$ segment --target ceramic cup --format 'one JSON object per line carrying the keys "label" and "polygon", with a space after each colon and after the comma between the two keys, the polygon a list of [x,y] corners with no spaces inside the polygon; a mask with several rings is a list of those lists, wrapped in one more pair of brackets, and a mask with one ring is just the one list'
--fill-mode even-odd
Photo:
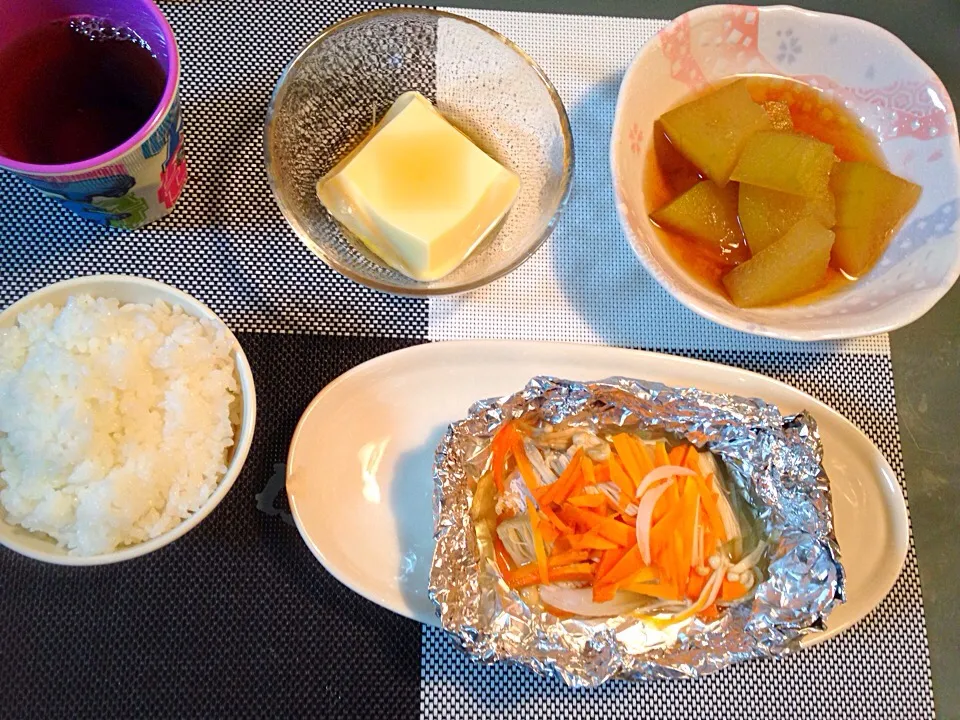
{"label": "ceramic cup", "polygon": [[60,165],[40,165],[17,161],[0,154],[0,168],[6,169],[85,219],[112,227],[132,229],[145,225],[169,213],[179,197],[186,179],[186,168],[183,147],[183,121],[178,91],[179,57],[173,32],[157,6],[150,0],[4,0],[0,12],[0,51],[26,33],[46,23],[69,17],[89,16],[105,19],[117,27],[130,29],[143,39],[165,70],[166,80],[161,100],[145,124],[123,144],[91,159]]}

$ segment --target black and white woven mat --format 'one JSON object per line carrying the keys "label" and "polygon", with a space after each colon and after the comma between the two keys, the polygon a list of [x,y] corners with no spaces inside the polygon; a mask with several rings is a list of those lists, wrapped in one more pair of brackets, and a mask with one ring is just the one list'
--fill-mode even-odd
{"label": "black and white woven mat", "polygon": [[[321,568],[280,513],[257,510],[275,465],[283,462],[296,420],[314,394],[337,375],[368,358],[418,342],[468,337],[522,337],[603,343],[671,352],[747,367],[785,380],[833,406],[862,428],[902,474],[892,373],[886,337],[803,345],[771,341],[728,331],[685,311],[646,276],[620,237],[607,176],[606,149],[620,75],[635,52],[663,25],[658,21],[458,10],[504,32],[538,59],[566,101],[577,145],[578,170],[568,211],[554,235],[528,264],[488,288],[457,298],[427,301],[394,298],[367,290],[326,269],[289,230],[269,193],[262,161],[262,124],[270,93],[283,67],[312,36],[341,17],[372,8],[372,2],[173,0],[161,3],[180,40],[190,180],[173,216],[129,234],[86,224],[6,175],[0,175],[0,308],[45,284],[79,275],[109,272],[137,274],[173,284],[210,305],[237,333],[253,364],[260,408],[257,432],[245,471],[222,505],[194,531],[160,552],[112,567],[71,569],[45,566],[0,549],[0,717],[227,717],[246,716],[485,718],[929,718],[934,716],[917,564],[912,548],[904,571],[890,596],[860,624],[821,646],[783,660],[753,662],[696,682],[609,685],[597,691],[570,691],[515,669],[477,667],[455,652],[439,633],[393,615],[348,591]],[[602,272],[605,293],[590,293],[582,279]],[[575,251],[580,281],[563,273]],[[535,292],[537,307],[517,301]]]}

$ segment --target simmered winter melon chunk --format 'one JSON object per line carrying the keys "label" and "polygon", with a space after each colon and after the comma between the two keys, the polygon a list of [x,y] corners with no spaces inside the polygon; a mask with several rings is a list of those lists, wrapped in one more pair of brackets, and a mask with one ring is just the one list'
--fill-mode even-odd
{"label": "simmered winter melon chunk", "polygon": [[812,217],[825,227],[830,229],[835,223],[835,202],[832,194],[828,189],[822,197],[813,199],[747,184],[742,182],[739,187],[739,219],[751,253],[756,254],[780,238],[801,219],[808,216]]}
{"label": "simmered winter melon chunk", "polygon": [[750,307],[775,304],[795,298],[814,289],[822,282],[830,260],[830,252],[834,242],[834,233],[825,228],[809,216],[801,220],[783,237],[725,275],[722,281],[734,304],[741,307]]}
{"label": "simmered winter melon chunk", "polygon": [[833,172],[830,185],[835,194],[837,207],[836,240],[833,250],[834,263],[847,273],[856,276],[866,271],[881,254],[888,239],[915,206],[921,194],[920,187],[873,164],[864,162],[839,162]]}
{"label": "simmered winter melon chunk", "polygon": [[742,148],[749,137],[758,131],[772,128],[771,120],[763,108],[751,98],[744,80],[737,80],[673,109],[661,116],[660,121],[673,146],[699,169],[701,173],[721,187],[726,185],[737,162]]}
{"label": "simmered winter melon chunk", "polygon": [[755,133],[746,141],[738,162],[730,177],[737,181],[810,198],[821,197],[828,187],[830,174],[835,161],[833,147],[812,137],[781,131],[766,131]]}

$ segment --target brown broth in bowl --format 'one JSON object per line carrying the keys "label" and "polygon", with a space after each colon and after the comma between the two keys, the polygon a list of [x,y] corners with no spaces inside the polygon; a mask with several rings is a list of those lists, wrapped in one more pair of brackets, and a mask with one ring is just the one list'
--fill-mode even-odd
{"label": "brown broth in bowl", "polygon": [[[821,90],[792,79],[773,76],[754,76],[746,78],[751,98],[757,102],[779,101],[787,104],[795,131],[807,134],[834,146],[834,153],[840,160],[869,162],[882,168],[887,168],[876,139],[843,104]],[[658,124],[653,128],[654,136],[646,161],[644,192],[647,214],[652,213],[680,195],[696,181],[704,179],[694,166],[676,152]],[[731,268],[750,257],[746,247],[722,255],[717,249],[653,224],[654,230],[673,259],[701,284],[727,298],[721,279]],[[842,272],[831,264],[823,281],[816,290],[788,302],[788,304],[805,304],[821,298],[840,289],[856,279]],[[713,86],[684,99],[683,103],[717,89]]]}

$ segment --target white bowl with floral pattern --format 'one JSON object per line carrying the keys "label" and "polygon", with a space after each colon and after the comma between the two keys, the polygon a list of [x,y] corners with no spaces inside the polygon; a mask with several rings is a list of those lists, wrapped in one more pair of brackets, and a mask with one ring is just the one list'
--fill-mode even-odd
{"label": "white bowl with floral pattern", "polygon": [[[766,7],[716,5],[696,9],[679,17],[642,48],[624,77],[619,94],[610,149],[614,190],[624,234],[646,269],[680,302],[706,318],[740,331],[791,340],[819,340],[860,336],[889,331],[912,322],[929,310],[951,287],[960,275],[960,148],[955,111],[946,90],[934,72],[900,40],[886,30],[859,19],[784,6]],[[889,169],[924,188],[919,202],[869,273],[841,290],[812,303],[743,310],[687,273],[667,252],[647,217],[644,189],[654,120],[694,92],[733,75],[772,74],[799,79],[844,103],[876,137]]]}

